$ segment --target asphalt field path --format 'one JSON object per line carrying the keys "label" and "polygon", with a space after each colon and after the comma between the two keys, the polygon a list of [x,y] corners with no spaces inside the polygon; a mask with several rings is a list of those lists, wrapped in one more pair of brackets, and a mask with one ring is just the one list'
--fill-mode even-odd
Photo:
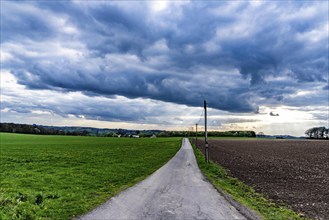
{"label": "asphalt field path", "polygon": [[246,219],[242,214],[241,214],[222,196],[216,190],[203,176],[197,165],[193,150],[187,138],[183,140],[182,147],[170,161],[146,179],[109,200],[105,203],[89,213],[81,217],[80,219],[147,219]]}

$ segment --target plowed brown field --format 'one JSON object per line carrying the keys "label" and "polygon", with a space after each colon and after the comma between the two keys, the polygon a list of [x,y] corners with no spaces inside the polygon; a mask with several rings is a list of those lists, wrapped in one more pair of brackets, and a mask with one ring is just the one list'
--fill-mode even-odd
{"label": "plowed brown field", "polygon": [[[277,203],[283,203],[288,205],[294,210],[299,213],[303,213],[308,217],[318,219],[329,219],[329,141],[325,140],[320,141],[314,140],[256,140],[258,139],[242,140],[235,139],[229,140],[213,139],[209,141],[209,151],[210,159],[221,165],[229,170],[231,175],[254,187],[257,191],[262,193],[270,199]],[[198,139],[198,147],[204,152],[204,142]]]}

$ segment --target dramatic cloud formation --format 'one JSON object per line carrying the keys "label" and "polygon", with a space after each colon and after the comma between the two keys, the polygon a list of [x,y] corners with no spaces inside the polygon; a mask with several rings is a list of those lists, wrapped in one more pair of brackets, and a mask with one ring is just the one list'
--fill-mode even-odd
{"label": "dramatic cloud formation", "polygon": [[[110,121],[121,121],[150,124],[182,124],[187,121],[179,119],[187,110],[189,115],[199,114],[202,103],[205,98],[211,107],[222,115],[229,115],[262,113],[262,108],[296,108],[300,111],[307,107],[314,108],[322,106],[325,111],[314,113],[314,118],[328,118],[325,107],[328,103],[328,3],[324,1],[289,1],[285,2],[267,1],[220,1],[216,2],[162,1],[133,2],[111,1],[6,1],[1,3],[1,74],[14,75],[16,85],[25,86],[16,89],[2,91],[4,98],[1,108],[6,110],[6,114],[11,111],[25,113],[44,110],[65,117],[72,115],[88,119]],[[213,123],[216,127],[229,123],[228,119],[222,118]],[[24,102],[21,94],[16,93],[23,90],[28,94]],[[260,119],[243,119],[256,124]],[[45,103],[46,95],[40,94],[48,94],[53,97]],[[244,120],[240,119],[234,119],[236,124]]]}

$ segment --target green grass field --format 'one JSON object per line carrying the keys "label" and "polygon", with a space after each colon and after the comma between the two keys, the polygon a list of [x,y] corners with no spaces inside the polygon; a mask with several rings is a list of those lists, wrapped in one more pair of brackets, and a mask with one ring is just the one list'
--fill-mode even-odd
{"label": "green grass field", "polygon": [[0,157],[1,172],[0,187],[0,219],[69,219],[82,214],[101,204],[114,195],[140,181],[165,164],[179,150],[181,143],[181,138],[167,138],[141,139],[86,137],[29,135],[18,134],[0,133],[1,146]]}

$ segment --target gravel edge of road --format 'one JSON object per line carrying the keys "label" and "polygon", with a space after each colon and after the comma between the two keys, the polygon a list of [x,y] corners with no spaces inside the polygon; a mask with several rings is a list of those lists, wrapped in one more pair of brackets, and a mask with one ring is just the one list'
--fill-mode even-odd
{"label": "gravel edge of road", "polygon": [[[264,218],[260,216],[257,212],[246,206],[237,201],[229,194],[220,188],[213,185],[207,176],[203,173],[202,169],[200,169],[198,162],[197,160],[197,162],[198,166],[204,178],[204,180],[208,181],[217,191],[220,195],[221,195],[235,208],[244,216],[248,219],[251,220],[264,220]],[[195,149],[195,147],[190,141],[190,143],[194,150],[199,150],[198,148]]]}
{"label": "gravel edge of road", "polygon": [[[248,207],[235,200],[231,195],[225,192],[221,189],[217,187],[214,186],[214,187],[229,203],[234,207],[243,215],[248,219],[251,220],[265,220],[260,215]],[[208,179],[207,177],[206,177],[209,182],[211,183]]]}

